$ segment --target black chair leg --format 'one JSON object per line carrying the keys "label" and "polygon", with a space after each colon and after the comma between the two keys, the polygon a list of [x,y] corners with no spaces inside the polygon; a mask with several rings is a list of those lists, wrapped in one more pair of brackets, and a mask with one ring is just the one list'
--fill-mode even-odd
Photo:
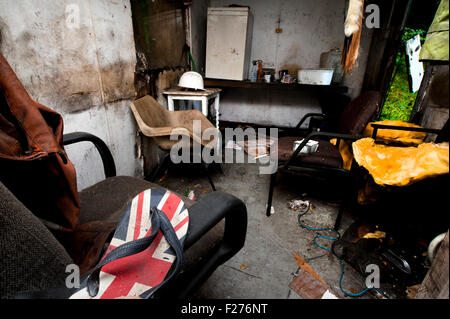
{"label": "black chair leg", "polygon": [[221,174],[224,175],[225,175],[224,172],[223,168],[223,164],[221,163],[217,163],[217,165]]}
{"label": "black chair leg", "polygon": [[155,170],[147,180],[151,182],[155,182],[159,175],[166,170],[170,163],[170,153],[166,153],[158,166]]}
{"label": "black chair leg", "polygon": [[216,190],[215,186],[209,174],[208,169],[205,163],[204,164],[203,160],[201,164],[204,170],[206,175],[213,190],[213,191],[217,191]]}
{"label": "black chair leg", "polygon": [[344,211],[344,205],[342,202],[339,207],[338,213],[335,223],[333,230],[338,231],[340,227],[341,224]]}
{"label": "black chair leg", "polygon": [[276,172],[271,175],[270,180],[269,192],[267,206],[266,215],[268,218],[271,214],[271,210],[272,204],[273,191],[276,183]]}

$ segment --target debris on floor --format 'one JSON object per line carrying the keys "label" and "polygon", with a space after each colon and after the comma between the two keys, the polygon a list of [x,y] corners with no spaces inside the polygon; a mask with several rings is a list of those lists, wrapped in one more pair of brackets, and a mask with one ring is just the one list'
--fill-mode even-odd
{"label": "debris on floor", "polygon": [[188,186],[185,191],[185,197],[189,198],[191,200],[195,200],[196,198],[195,199],[195,194],[193,190],[190,190],[190,189]]}
{"label": "debris on floor", "polygon": [[159,180],[160,183],[167,179],[167,177],[170,175],[168,174],[167,173],[163,175]]}
{"label": "debris on floor", "polygon": [[288,286],[297,293],[301,297],[308,299],[339,299],[335,293],[331,289],[328,285],[313,269],[298,253],[295,253],[295,260],[298,265],[302,270],[292,281]]}
{"label": "debris on floor", "polygon": [[229,149],[242,150],[242,147],[236,144],[237,143],[231,140],[229,140],[225,146],[226,149]]}
{"label": "debris on floor", "polygon": [[[357,243],[360,239],[378,239],[381,243],[386,237],[386,232],[379,230],[375,230],[374,227],[364,223],[357,228],[356,235],[354,239],[353,243]],[[375,226],[376,229],[379,226]]]}
{"label": "debris on floor", "polygon": [[327,285],[325,281],[319,276],[307,262],[296,252],[294,258],[297,264],[303,271],[307,272],[322,283],[322,284]]}
{"label": "debris on floor", "polygon": [[297,200],[291,200],[287,202],[287,207],[295,211],[306,211],[310,205],[310,203],[309,201]]}
{"label": "debris on floor", "polygon": [[417,284],[417,285],[407,287],[406,291],[406,295],[408,299],[414,299],[418,291],[421,286],[421,284]]}
{"label": "debris on floor", "polygon": [[315,278],[307,272],[303,271],[295,277],[289,285],[289,287],[297,293],[301,297],[307,299],[339,299],[330,289],[329,287],[321,282]]}
{"label": "debris on floor", "polygon": [[237,142],[238,145],[242,147],[247,154],[254,157],[259,158],[263,156],[269,155],[271,145],[275,142],[273,141],[275,140],[268,138],[264,139],[258,139],[254,140],[242,141]]}
{"label": "debris on floor", "polygon": [[333,244],[333,249],[341,259],[345,261],[362,275],[364,275],[367,265],[374,264],[378,266],[384,293],[390,298],[407,298],[410,293],[409,288],[422,281],[428,269],[426,258],[423,253],[428,248],[420,244],[419,238],[411,236],[405,238],[396,233],[391,230],[384,232],[379,229],[385,230],[385,226],[372,225],[362,222],[355,222],[348,228],[338,241]]}
{"label": "debris on floor", "polygon": [[368,239],[372,238],[373,239],[379,239],[381,241],[386,238],[386,233],[382,231],[377,230],[377,231],[370,233],[365,234],[362,238]]}
{"label": "debris on floor", "polygon": [[241,264],[240,269],[243,270],[247,269],[247,265],[245,264]]}

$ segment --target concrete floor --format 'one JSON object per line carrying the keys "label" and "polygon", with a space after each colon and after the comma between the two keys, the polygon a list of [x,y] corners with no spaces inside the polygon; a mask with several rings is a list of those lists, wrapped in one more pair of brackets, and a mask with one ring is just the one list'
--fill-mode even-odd
{"label": "concrete floor", "polygon": [[[303,189],[289,179],[285,184],[285,177],[280,179],[274,192],[273,205],[275,212],[271,217],[266,217],[265,213],[270,175],[260,175],[257,164],[223,164],[224,175],[215,166],[209,169],[217,189],[233,194],[245,202],[248,213],[248,226],[245,246],[239,253],[217,269],[199,290],[193,298],[243,299],[247,298],[262,299],[302,299],[299,295],[288,287],[294,276],[300,270],[294,259],[294,253],[298,252],[330,286],[341,298],[352,298],[343,296],[339,288],[340,265],[337,259],[313,244],[313,237],[317,234],[298,226],[297,213],[287,207],[286,202],[291,199],[305,199],[313,202],[313,211],[302,219],[304,223],[312,227],[333,227],[337,213],[337,206],[322,199],[311,197],[306,191],[308,185]],[[168,176],[159,184],[181,194],[185,193],[187,187],[194,191],[198,201],[205,193],[213,191],[202,171],[194,168],[183,168],[175,167],[169,171]],[[342,286],[346,291],[354,293],[365,289],[365,279],[350,266],[345,265]],[[345,213],[340,231],[341,235],[354,220]],[[331,241],[323,240],[324,246],[330,247]],[[363,298],[371,298],[371,294],[366,294]]]}

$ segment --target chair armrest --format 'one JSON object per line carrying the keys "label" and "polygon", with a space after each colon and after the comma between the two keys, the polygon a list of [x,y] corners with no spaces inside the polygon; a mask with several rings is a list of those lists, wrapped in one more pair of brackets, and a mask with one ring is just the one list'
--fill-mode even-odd
{"label": "chair armrest", "polygon": [[355,141],[364,137],[360,135],[352,135],[335,133],[327,132],[311,132],[307,137],[303,139],[302,143],[298,146],[287,162],[283,165],[286,169],[293,160],[298,155],[301,150],[307,143],[310,140],[314,137],[319,137],[336,138],[338,141],[337,146],[338,146],[341,139],[346,140]]}
{"label": "chair armrest", "polygon": [[98,137],[92,134],[84,132],[76,132],[72,133],[64,134],[63,139],[63,144],[66,145],[74,144],[75,143],[87,141],[93,143],[100,155],[102,160],[103,165],[106,179],[107,178],[116,176],[116,168],[115,164],[114,159],[107,145]]}
{"label": "chair armrest", "polygon": [[310,117],[322,117],[323,120],[326,120],[327,118],[328,117],[324,114],[320,113],[308,113],[303,116],[303,117],[296,126],[295,129],[295,130],[299,130],[302,124]]}
{"label": "chair armrest", "polygon": [[232,195],[219,191],[208,194],[189,208],[190,213],[189,231],[186,238],[184,250],[186,250],[222,220],[225,219],[224,233],[219,246],[215,249],[214,253],[204,260],[199,268],[189,274],[188,279],[176,292],[172,289],[170,295],[171,298],[186,298],[202,284],[215,270],[219,266],[233,256],[244,246],[247,229],[247,212],[245,204],[239,199]]}
{"label": "chair armrest", "polygon": [[407,131],[418,132],[430,133],[439,134],[441,130],[437,129],[422,128],[412,127],[397,126],[393,125],[377,124],[370,124],[373,128],[372,138],[375,140],[379,129],[391,129]]}
{"label": "chair armrest", "polygon": [[225,229],[223,241],[228,246],[232,246],[239,249],[244,245],[247,228],[247,212],[245,204],[238,198],[230,194],[218,191],[207,194],[188,209],[192,212],[196,212],[190,215],[190,230],[186,239],[185,246],[186,250],[223,219],[225,218]]}

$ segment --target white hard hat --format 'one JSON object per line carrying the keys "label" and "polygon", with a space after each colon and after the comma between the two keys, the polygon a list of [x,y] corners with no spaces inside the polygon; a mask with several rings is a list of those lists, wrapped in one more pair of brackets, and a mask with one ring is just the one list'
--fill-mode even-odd
{"label": "white hard hat", "polygon": [[204,85],[202,76],[198,73],[193,71],[189,71],[187,72],[186,72],[181,76],[179,81],[178,86],[188,88],[204,90]]}

